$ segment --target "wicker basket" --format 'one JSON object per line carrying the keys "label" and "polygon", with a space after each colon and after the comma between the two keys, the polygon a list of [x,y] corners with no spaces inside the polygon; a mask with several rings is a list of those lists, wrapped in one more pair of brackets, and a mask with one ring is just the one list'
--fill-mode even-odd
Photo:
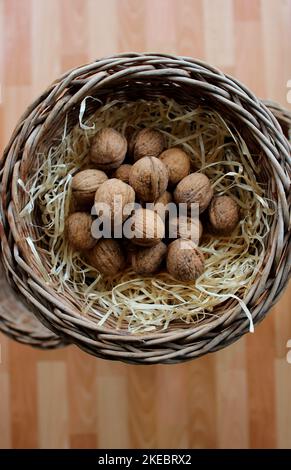
{"label": "wicker basket", "polygon": [[0,305],[0,331],[18,342],[42,349],[53,349],[64,345],[65,341],[46,328],[42,324],[25,305],[20,299],[17,299],[15,290],[11,289],[4,275],[3,268],[0,262],[0,290],[1,294]]}
{"label": "wicker basket", "polygon": [[[89,353],[99,357],[141,364],[181,362],[215,351],[232,343],[249,330],[249,322],[241,308],[236,302],[230,302],[226,310],[220,312],[219,317],[200,325],[183,327],[172,324],[167,330],[145,335],[131,335],[118,330],[98,326],[94,320],[81,315],[76,306],[63,300],[55,288],[48,286],[38,273],[31,268],[31,251],[18,229],[19,214],[22,209],[17,190],[18,175],[29,171],[29,163],[39,148],[46,148],[51,140],[59,136],[65,120],[69,129],[78,122],[79,106],[84,97],[89,95],[97,98],[102,102],[109,98],[124,97],[129,101],[137,98],[154,99],[158,96],[166,96],[194,107],[204,103],[217,109],[243,129],[247,140],[261,150],[264,157],[269,191],[278,208],[278,217],[272,222],[263,268],[248,294],[246,302],[255,324],[261,321],[282,292],[290,275],[290,177],[291,169],[290,146],[273,114],[242,84],[207,64],[188,58],[156,54],[140,54],[130,53],[103,59],[68,72],[50,86],[27,110],[20,120],[5,151],[1,164],[1,178],[2,254],[5,267],[15,286],[26,299],[41,322],[56,334],[64,337]],[[88,116],[98,105],[92,100],[91,108],[87,109]]]}
{"label": "wicker basket", "polygon": [[264,104],[270,109],[280,124],[283,132],[287,138],[291,143],[291,112],[283,108],[278,104],[272,101],[266,100],[264,100]]}

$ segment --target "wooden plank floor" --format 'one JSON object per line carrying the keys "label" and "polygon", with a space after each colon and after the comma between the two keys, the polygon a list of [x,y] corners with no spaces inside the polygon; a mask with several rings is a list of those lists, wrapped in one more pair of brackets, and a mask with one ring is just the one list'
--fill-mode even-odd
{"label": "wooden plank floor", "polygon": [[[15,343],[0,335],[1,354],[0,375],[0,448],[136,447],[247,448],[291,447],[291,364],[287,364],[287,340],[291,338],[291,286],[268,318],[251,334],[223,351],[183,365],[139,367],[97,360],[72,347],[52,352],[39,352]],[[21,112],[49,83],[66,69],[107,54],[124,51],[161,51],[187,55],[204,59],[242,80],[260,97],[276,100],[286,106],[287,80],[291,80],[291,0],[0,0],[0,77],[1,89],[0,120],[0,151],[4,146]]]}

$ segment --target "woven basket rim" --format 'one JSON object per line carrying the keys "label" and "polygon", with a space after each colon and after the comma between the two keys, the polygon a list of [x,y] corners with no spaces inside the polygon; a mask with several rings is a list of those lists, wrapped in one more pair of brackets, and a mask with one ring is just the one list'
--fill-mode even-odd
{"label": "woven basket rim", "polygon": [[22,300],[17,293],[8,283],[1,261],[0,262],[0,282],[3,299],[0,303],[0,332],[3,333],[15,341],[41,349],[52,349],[60,347],[67,344],[65,340],[53,333],[41,323],[33,313],[25,306],[23,297]]}

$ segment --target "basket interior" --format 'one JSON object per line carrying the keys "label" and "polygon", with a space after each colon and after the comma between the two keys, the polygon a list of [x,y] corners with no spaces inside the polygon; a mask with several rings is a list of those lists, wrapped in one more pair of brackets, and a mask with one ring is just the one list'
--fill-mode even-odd
{"label": "basket interior", "polygon": [[[224,103],[208,91],[204,89],[205,77],[197,75],[200,83],[194,93],[192,86],[183,80],[176,79],[175,83],[171,80],[158,78],[150,80],[144,77],[133,80],[123,78],[111,85],[94,88],[90,89],[90,98],[87,102],[83,122],[90,122],[90,117],[103,105],[111,101],[135,102],[139,100],[153,101],[164,100],[173,100],[181,105],[194,110],[198,107],[202,109],[213,109],[220,114],[230,127],[241,135],[249,151],[253,155],[257,165],[256,179],[258,184],[264,191],[264,197],[272,202],[272,207],[276,207],[277,191],[273,176],[273,170],[256,135],[245,124],[245,115],[241,117],[237,111],[232,110],[228,103]],[[66,105],[72,97],[77,96],[82,84],[77,78],[69,90],[65,90],[58,100],[50,106],[43,108],[39,118],[39,127],[50,116],[49,122],[42,129],[42,135],[36,146],[32,132],[23,149],[21,164],[14,169],[14,181],[21,180],[26,186],[31,180],[31,175],[38,171],[40,163],[39,154],[47,156],[52,145],[58,145],[62,138],[65,128],[68,135],[74,127],[79,125],[79,114],[84,95],[74,101],[74,104],[66,109]],[[14,217],[17,221],[17,232],[20,239],[19,246],[22,255],[26,263],[30,266],[34,276],[43,278],[43,285],[48,295],[67,306],[75,317],[86,317],[92,322],[98,324],[99,320],[86,312],[79,300],[74,299],[71,291],[60,290],[56,278],[51,284],[43,275],[43,271],[39,269],[39,258],[44,269],[49,269],[45,252],[42,248],[42,242],[34,242],[34,248],[27,242],[27,238],[37,241],[41,235],[40,227],[42,223],[39,208],[35,207],[29,216],[24,218],[18,216],[30,201],[27,195],[28,185],[24,190],[18,187],[17,195],[15,199],[15,206]],[[238,315],[244,315],[237,298],[232,297],[221,301],[213,313],[213,317],[206,316],[199,321],[199,325],[212,322],[223,316],[226,323]],[[265,236],[263,243],[265,247],[263,257],[260,264],[260,271],[262,271],[267,262],[271,247],[270,240],[274,235],[276,227],[276,217],[269,217],[269,233]],[[106,320],[106,328],[116,331],[117,323],[119,330],[127,334],[128,330],[126,321],[119,322],[113,317]],[[167,331],[189,328],[189,323],[176,318],[167,325]],[[244,292],[244,303],[248,301],[257,287],[258,271],[254,279],[252,287],[248,292]],[[223,86],[220,93],[224,95]]]}

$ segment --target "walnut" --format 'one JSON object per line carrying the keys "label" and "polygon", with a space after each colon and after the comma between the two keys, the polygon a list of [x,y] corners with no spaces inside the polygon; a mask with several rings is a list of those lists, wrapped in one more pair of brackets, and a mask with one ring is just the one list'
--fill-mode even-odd
{"label": "walnut", "polygon": [[147,209],[140,208],[140,209],[135,210],[134,214],[126,221],[123,228],[125,237],[130,238],[135,245],[146,246],[152,246],[158,244],[164,236],[165,229],[163,221],[157,213],[151,210]]}
{"label": "walnut", "polygon": [[182,215],[178,217],[174,217],[170,218],[169,223],[169,234],[170,238],[177,238],[190,239],[197,245],[198,245],[203,233],[203,227],[201,221],[197,218],[193,218]]}
{"label": "walnut", "polygon": [[90,151],[90,160],[94,163],[96,167],[102,170],[108,170],[118,168],[122,163],[125,158],[127,150],[127,142],[124,136],[118,132],[114,129],[110,128],[103,128],[95,134],[92,141]]}
{"label": "walnut", "polygon": [[199,212],[202,213],[208,206],[213,196],[213,190],[210,181],[207,176],[201,173],[192,173],[181,180],[178,184],[174,192],[174,199],[176,203],[186,203],[189,209],[191,205],[193,203],[199,204]]}
{"label": "walnut", "polygon": [[136,161],[144,157],[158,157],[165,147],[165,138],[163,134],[157,130],[149,128],[147,128],[140,131],[136,134],[133,134],[131,144],[130,144],[133,148],[134,160]]}
{"label": "walnut", "polygon": [[132,167],[129,177],[129,183],[134,189],[138,198],[144,202],[155,202],[165,191],[168,184],[168,171],[165,165],[156,157],[144,157],[136,162]]}
{"label": "walnut", "polygon": [[213,232],[219,235],[228,235],[234,230],[237,225],[239,221],[239,206],[233,198],[229,196],[224,195],[222,196],[218,196],[213,198],[210,205],[208,213],[209,216],[210,228]]}
{"label": "walnut", "polygon": [[132,260],[133,254],[134,254],[138,247],[130,240],[126,238],[122,238],[121,241],[122,248],[125,254],[126,260],[131,266]]}
{"label": "walnut", "polygon": [[126,128],[125,132],[125,136],[127,139],[128,144],[128,148],[127,152],[130,159],[133,159],[135,142],[136,142],[136,138],[140,130],[138,130],[131,126],[130,126]]}
{"label": "walnut", "polygon": [[162,218],[164,218],[166,206],[170,203],[172,202],[172,195],[170,192],[166,191],[155,201],[155,202],[153,210],[157,212],[160,216]]}
{"label": "walnut", "polygon": [[193,281],[197,279],[203,272],[204,268],[204,257],[201,251],[198,249],[196,244],[191,240],[179,238],[171,243],[168,248],[167,261],[167,269],[170,275],[177,280],[182,281]]}
{"label": "walnut", "polygon": [[102,171],[93,169],[87,169],[79,172],[73,177],[71,186],[72,190],[72,194],[76,201],[79,206],[89,207],[93,205],[95,193],[102,183],[108,179],[106,174]]}
{"label": "walnut", "polygon": [[93,219],[90,215],[84,212],[76,212],[68,216],[66,223],[66,236],[70,245],[74,248],[79,251],[89,250],[93,248],[97,241],[92,235],[91,230]]}
{"label": "walnut", "polygon": [[129,182],[129,176],[132,165],[128,164],[122,164],[114,173],[113,177],[119,179],[124,182],[128,184]]}
{"label": "walnut", "polygon": [[190,173],[190,168],[191,162],[190,158],[184,151],[177,147],[173,147],[164,151],[160,154],[159,159],[165,164],[168,169],[169,173],[169,185],[173,187],[186,176]]}
{"label": "walnut", "polygon": [[111,221],[118,220],[123,221],[131,214],[126,214],[124,211],[124,207],[128,204],[134,203],[135,199],[135,193],[132,187],[120,180],[115,178],[107,180],[100,186],[95,195],[95,207],[97,211],[97,215],[99,213],[98,208],[102,209],[101,205],[105,203],[109,212],[111,213],[107,215],[110,216]]}
{"label": "walnut", "polygon": [[167,246],[162,242],[160,242],[154,246],[139,249],[133,252],[132,257],[132,267],[135,272],[139,274],[148,275],[153,274],[157,272],[166,254],[167,250]]}
{"label": "walnut", "polygon": [[125,265],[125,260],[123,252],[120,245],[116,240],[112,239],[106,239],[102,238],[98,242],[93,249],[86,254],[86,259],[88,263],[103,275],[112,277],[122,270]]}

